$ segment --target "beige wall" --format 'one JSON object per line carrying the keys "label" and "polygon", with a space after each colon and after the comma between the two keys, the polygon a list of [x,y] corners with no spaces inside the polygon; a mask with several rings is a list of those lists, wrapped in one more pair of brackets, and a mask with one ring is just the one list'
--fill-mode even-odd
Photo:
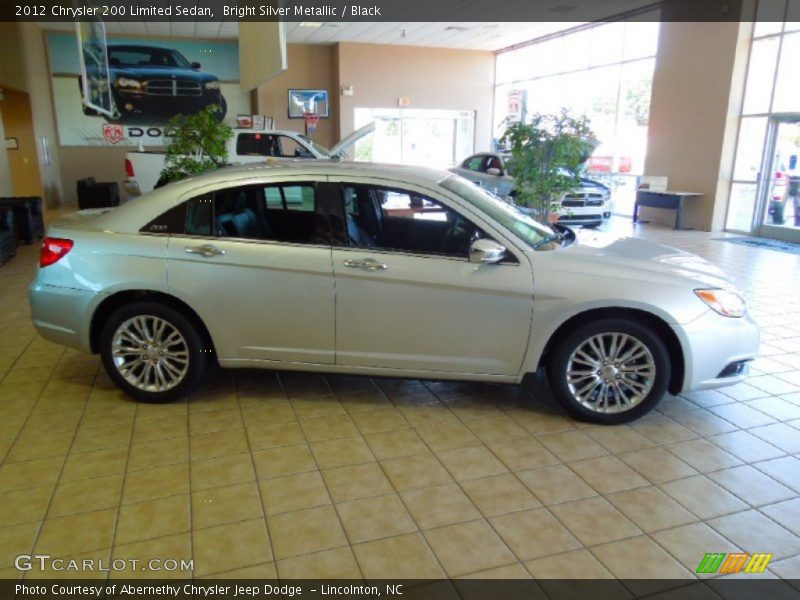
{"label": "beige wall", "polygon": [[[702,199],[689,201],[683,226],[704,230],[718,230],[723,227],[733,160],[733,152],[747,58],[749,24],[735,22],[662,22],[653,84],[645,175],[668,176],[670,189],[704,193]],[[644,208],[641,213],[644,218],[672,224],[675,212]]]}
{"label": "beige wall", "polygon": [[[37,26],[31,23],[0,23],[0,65],[0,86],[5,85],[28,93],[32,117],[43,196],[47,206],[53,206],[62,201],[63,193],[59,163],[59,153],[48,66],[43,33]],[[51,152],[51,164],[44,166],[41,145],[41,138],[47,138]]]}
{"label": "beige wall", "polygon": [[[495,59],[492,52],[434,48],[347,43],[339,43],[338,48],[337,86],[339,125],[339,139],[354,131],[354,111],[355,107],[376,108],[398,107],[398,97],[409,97],[411,108],[463,110],[476,110],[475,151],[488,150],[491,145],[494,71]],[[350,97],[339,96],[338,86],[354,86],[354,95]]]}
{"label": "beige wall", "polygon": [[37,150],[30,104],[27,93],[6,89],[3,94],[2,107],[2,120],[6,138],[16,138],[17,148],[8,150],[7,154],[15,196],[42,196],[42,186],[39,169]]}
{"label": "beige wall", "polygon": [[[255,109],[256,113],[274,117],[276,129],[305,132],[304,119],[288,119],[288,89],[327,89],[331,98],[335,96],[334,64],[335,46],[329,45],[301,45],[289,44],[287,47],[288,69],[267,83],[257,87],[257,103]],[[321,119],[312,138],[324,146],[329,147],[333,145],[335,140],[335,123],[337,118],[335,110],[331,108],[331,119]]]}

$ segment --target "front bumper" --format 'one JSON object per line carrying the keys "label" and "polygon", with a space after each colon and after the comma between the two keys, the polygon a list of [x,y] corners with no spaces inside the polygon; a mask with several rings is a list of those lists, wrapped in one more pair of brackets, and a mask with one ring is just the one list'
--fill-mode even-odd
{"label": "front bumper", "polygon": [[94,292],[63,287],[51,286],[35,281],[29,286],[29,298],[33,323],[41,336],[50,341],[85,352],[90,353],[89,325],[86,315],[90,314],[90,307],[95,296]]}
{"label": "front bumper", "polygon": [[683,392],[721,387],[738,383],[747,377],[747,363],[758,356],[759,332],[754,321],[747,315],[741,318],[730,318],[719,315],[712,310],[708,311],[682,328],[687,340],[684,348],[686,364]]}
{"label": "front bumper", "polygon": [[557,210],[558,222],[566,224],[587,224],[600,223],[610,215],[610,209],[607,204],[597,206],[569,207],[561,207]]}
{"label": "front bumper", "polygon": [[140,91],[125,89],[115,89],[113,94],[120,121],[146,122],[147,119],[156,119],[159,123],[168,120],[178,114],[193,114],[212,104],[221,104],[221,94],[219,90],[204,90],[198,95],[177,95],[173,96],[165,95],[148,95]]}

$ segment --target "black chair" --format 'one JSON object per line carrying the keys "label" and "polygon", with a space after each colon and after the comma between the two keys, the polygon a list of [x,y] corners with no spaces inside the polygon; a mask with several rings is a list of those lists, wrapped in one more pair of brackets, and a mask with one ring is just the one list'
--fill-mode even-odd
{"label": "black chair", "polygon": [[27,244],[32,244],[38,239],[44,237],[44,222],[42,201],[41,197],[6,197],[0,199],[0,207],[5,208],[9,208],[12,210],[17,234],[17,239],[23,241]]}
{"label": "black chair", "polygon": [[97,182],[94,177],[88,177],[77,181],[77,189],[78,205],[81,210],[88,209],[113,207],[119,205],[120,201],[118,182]]}
{"label": "black chair", "polygon": [[15,256],[17,244],[14,221],[14,214],[12,208],[0,207],[0,266]]}

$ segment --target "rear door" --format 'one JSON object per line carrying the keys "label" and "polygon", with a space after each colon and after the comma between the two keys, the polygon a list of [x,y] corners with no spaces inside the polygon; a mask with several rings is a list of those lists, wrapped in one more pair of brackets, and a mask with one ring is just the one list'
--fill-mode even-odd
{"label": "rear door", "polygon": [[509,247],[509,242],[447,204],[447,200],[422,189],[376,179],[355,180],[330,177],[339,181],[339,188],[332,186],[332,211],[338,209],[344,215],[335,222],[347,223],[343,245],[335,246],[332,253],[336,287],[336,313],[337,365],[443,373],[485,374],[517,376],[528,342],[532,313],[532,279],[530,266],[522,253],[510,252],[504,264],[472,264],[467,259],[469,244],[477,237],[489,237]]}
{"label": "rear door", "polygon": [[171,234],[168,249],[168,282],[170,291],[194,308],[209,328],[220,360],[230,365],[239,360],[279,361],[332,365],[334,361],[334,292],[331,262],[330,229],[321,207],[327,188],[324,178],[284,177],[280,183],[246,182],[197,194],[185,203],[185,226],[182,232]]}

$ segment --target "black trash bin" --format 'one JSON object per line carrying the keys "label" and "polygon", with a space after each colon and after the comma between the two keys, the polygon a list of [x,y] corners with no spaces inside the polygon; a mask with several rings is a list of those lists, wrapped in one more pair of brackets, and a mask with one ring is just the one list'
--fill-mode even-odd
{"label": "black trash bin", "polygon": [[14,216],[13,209],[6,207],[0,207],[0,266],[15,256],[16,252],[17,239],[15,231]]}
{"label": "black trash bin", "polygon": [[118,182],[97,182],[92,176],[78,181],[77,186],[78,205],[81,210],[87,209],[102,208],[118,206],[120,202]]}

